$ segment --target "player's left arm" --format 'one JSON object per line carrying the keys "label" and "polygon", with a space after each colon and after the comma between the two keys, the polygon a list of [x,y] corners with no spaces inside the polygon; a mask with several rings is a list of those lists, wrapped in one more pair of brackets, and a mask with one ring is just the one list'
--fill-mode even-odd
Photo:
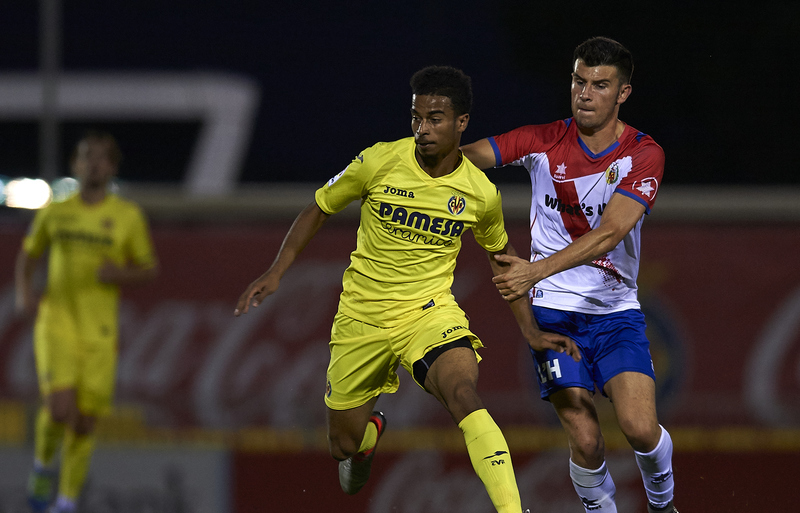
{"label": "player's left arm", "polygon": [[546,258],[531,262],[509,255],[498,255],[496,259],[508,265],[504,273],[494,276],[493,281],[501,295],[508,301],[514,301],[527,295],[528,291],[540,281],[559,272],[581,265],[588,264],[612,250],[634,227],[645,212],[645,206],[637,200],[619,193],[614,193],[603,212],[599,226],[580,237],[561,250]]}
{"label": "player's left arm", "polygon": [[159,269],[157,265],[145,267],[135,263],[129,263],[123,266],[119,266],[108,258],[98,270],[98,280],[102,283],[124,286],[143,284],[153,280],[158,276]]}
{"label": "player's left arm", "polygon": [[98,280],[102,283],[124,286],[141,285],[153,280],[159,275],[159,268],[147,222],[141,211],[135,211],[130,226],[130,230],[126,244],[127,261],[121,265],[110,259],[105,260],[97,272]]}
{"label": "player's left arm", "polygon": [[[539,327],[533,315],[527,295],[508,302],[523,335],[530,347],[536,351],[541,351],[549,349],[562,353],[566,352],[576,361],[580,361],[581,357],[578,347],[572,339],[560,334],[542,331]],[[501,251],[495,252],[487,251],[493,273],[497,276],[507,272],[510,265],[496,258],[500,256],[517,257],[517,253],[509,242]]]}

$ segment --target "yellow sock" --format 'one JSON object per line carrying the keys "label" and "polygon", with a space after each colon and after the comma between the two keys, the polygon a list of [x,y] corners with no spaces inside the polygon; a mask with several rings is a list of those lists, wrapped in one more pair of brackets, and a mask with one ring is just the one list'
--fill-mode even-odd
{"label": "yellow sock", "polygon": [[36,418],[34,435],[35,441],[34,457],[38,463],[45,467],[49,467],[52,463],[57,450],[63,439],[65,431],[65,423],[54,423],[47,408],[43,406],[39,410]]}
{"label": "yellow sock", "polygon": [[92,453],[94,448],[96,438],[94,434],[82,435],[76,435],[70,428],[66,433],[62,450],[61,472],[59,486],[59,495],[74,501],[78,498],[86,478]]}
{"label": "yellow sock", "polygon": [[508,447],[505,439],[499,428],[485,409],[481,409],[470,414],[459,423],[459,427],[463,432],[471,462],[476,473],[484,484],[491,500],[498,513],[519,513],[521,509],[521,502]]}
{"label": "yellow sock", "polygon": [[364,437],[359,448],[358,452],[363,452],[368,450],[372,448],[376,445],[377,441],[377,433],[378,435],[377,426],[372,422],[368,422],[365,432]]}

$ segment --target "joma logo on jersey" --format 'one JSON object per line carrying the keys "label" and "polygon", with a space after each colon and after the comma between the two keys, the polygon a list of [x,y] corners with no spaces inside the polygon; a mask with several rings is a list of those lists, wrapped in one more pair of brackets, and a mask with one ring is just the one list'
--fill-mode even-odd
{"label": "joma logo on jersey", "polygon": [[466,328],[463,326],[454,326],[442,332],[442,338],[446,338],[448,334],[449,335],[458,330],[461,330]]}
{"label": "joma logo on jersey", "polygon": [[466,202],[465,198],[457,195],[453,195],[448,201],[448,210],[451,214],[458,215],[462,213],[465,210]]}
{"label": "joma logo on jersey", "polygon": [[379,215],[384,218],[389,217],[392,222],[406,226],[444,236],[457,237],[461,235],[464,229],[464,222],[440,218],[436,217],[432,218],[428,215],[424,213],[415,211],[410,211],[402,207],[395,207],[386,203],[381,203],[379,209]]}
{"label": "joma logo on jersey", "polygon": [[383,193],[395,195],[403,197],[415,198],[413,191],[408,191],[389,186],[385,186]]}

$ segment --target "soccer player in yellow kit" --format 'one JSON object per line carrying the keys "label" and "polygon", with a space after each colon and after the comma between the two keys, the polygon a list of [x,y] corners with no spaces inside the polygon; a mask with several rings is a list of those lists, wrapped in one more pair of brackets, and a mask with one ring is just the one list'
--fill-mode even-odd
{"label": "soccer player in yellow kit", "polygon": [[[504,226],[500,193],[487,177],[461,154],[458,143],[468,123],[472,99],[470,78],[455,68],[432,66],[418,71],[411,79],[412,92],[411,125],[414,136],[393,142],[379,143],[365,150],[315,194],[315,199],[296,219],[269,270],[249,285],[240,297],[233,315],[241,315],[276,291],[281,277],[329,216],[356,200],[361,201],[361,215],[356,248],[343,278],[343,291],[332,329],[326,392],[329,450],[339,463],[340,484],[347,494],[357,493],[368,479],[376,445],[387,423],[383,413],[373,410],[380,394],[396,392],[399,384],[396,369],[402,364],[418,385],[441,401],[463,433],[471,461],[498,513],[520,513],[521,504],[506,440],[477,395],[478,361],[476,350],[483,346],[450,291],[462,234],[470,228],[477,242],[488,252],[495,276],[503,271],[494,254],[516,254],[509,242]],[[538,331],[525,298],[510,304],[529,344],[577,355],[577,348],[568,337]]]}
{"label": "soccer player in yellow kit", "polygon": [[[115,380],[118,331],[118,307],[120,286],[145,282],[157,276],[157,263],[146,221],[138,206],[107,192],[109,183],[116,174],[121,157],[119,148],[112,135],[100,132],[91,132],[77,144],[71,160],[72,172],[79,181],[79,192],[63,202],[53,203],[37,212],[17,258],[16,273],[16,298],[18,311],[32,313],[36,306],[33,284],[33,274],[40,256],[49,249],[47,287],[39,303],[34,330],[34,352],[43,404],[36,419],[34,468],[29,480],[29,504],[35,512],[45,511],[52,503],[58,474],[58,496],[49,512],[64,513],[75,511],[76,503],[87,473],[95,439],[94,434],[96,419],[110,410]],[[60,444],[62,448],[59,473],[55,456]]]}

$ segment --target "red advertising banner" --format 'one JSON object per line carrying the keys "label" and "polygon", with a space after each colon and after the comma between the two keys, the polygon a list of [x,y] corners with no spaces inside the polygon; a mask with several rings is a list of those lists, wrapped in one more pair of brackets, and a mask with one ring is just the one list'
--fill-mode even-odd
{"label": "red advertising banner", "polygon": [[[473,472],[466,454],[448,454],[432,451],[412,451],[403,453],[377,452],[369,482],[357,495],[345,495],[339,487],[336,461],[323,454],[278,455],[274,454],[237,454],[234,458],[234,510],[238,513],[258,513],[266,511],[318,512],[323,505],[326,512],[401,513],[439,513],[444,512],[483,513],[494,511],[482,483]],[[675,503],[682,513],[734,512],[741,513],[763,513],[794,510],[795,499],[792,490],[793,474],[776,470],[796,467],[796,454],[702,453],[676,453],[673,459],[675,474]],[[536,512],[581,512],[581,503],[573,488],[568,472],[568,454],[565,450],[534,453],[512,453],[514,467],[523,507]],[[646,499],[639,470],[630,451],[613,451],[607,454],[607,463],[617,488],[615,499],[619,513],[633,513],[645,510]]]}
{"label": "red advertising banner", "polygon": [[[249,314],[235,319],[232,314],[236,299],[245,286],[268,267],[288,227],[288,223],[241,226],[155,226],[153,231],[162,269],[158,282],[125,292],[121,315],[121,343],[117,397],[120,402],[142,405],[151,425],[223,428],[266,426],[279,429],[324,426],[323,395],[329,331],[341,288],[341,276],[355,243],[355,224],[331,222],[323,228],[285,277],[278,292]],[[796,371],[800,364],[800,267],[795,262],[800,249],[800,226],[664,225],[655,223],[643,229],[643,263],[639,279],[641,304],[646,315],[658,380],[660,419],[670,426],[732,427],[800,427],[800,380]],[[540,400],[530,356],[508,308],[490,282],[491,273],[484,252],[467,235],[460,255],[453,292],[471,319],[471,327],[485,342],[479,389],[493,416],[502,424],[558,425],[548,404]],[[29,324],[13,316],[13,262],[25,227],[17,225],[0,226],[0,310],[0,398],[32,400],[37,396]],[[394,426],[450,426],[450,419],[438,404],[401,374],[401,392],[381,400]],[[511,240],[522,254],[529,241],[524,224],[509,225]]]}
{"label": "red advertising banner", "polygon": [[[148,427],[234,431],[240,433],[232,461],[230,512],[245,513],[258,511],[483,512],[492,508],[460,445],[459,433],[442,407],[401,372],[401,391],[378,401],[390,423],[368,487],[352,498],[337,488],[336,464],[324,451],[324,394],[330,324],[336,310],[342,274],[355,243],[355,223],[333,221],[326,225],[283,279],[279,291],[247,316],[233,318],[234,302],[247,284],[268,267],[290,224],[284,223],[253,225],[154,225],[153,234],[163,272],[157,282],[123,294],[117,400],[142,410]],[[677,503],[682,512],[789,510],[793,500],[790,473],[800,448],[800,377],[800,266],[800,225],[646,224],[643,233],[643,262],[638,282],[658,381],[660,419],[674,435]],[[460,258],[453,291],[485,345],[479,388],[485,403],[509,440],[524,506],[537,511],[574,511],[579,505],[568,477],[567,454],[557,420],[548,404],[540,400],[531,359],[510,312],[491,284],[489,267],[483,251],[467,235]],[[29,321],[16,318],[13,312],[13,264],[25,227],[6,223],[0,231],[0,375],[0,400],[35,402],[37,395]],[[639,512],[645,500],[634,458],[614,426],[609,401],[598,397],[601,420],[607,423],[608,462],[618,488],[618,511]],[[510,238],[521,254],[529,243],[525,224],[510,224]]]}

